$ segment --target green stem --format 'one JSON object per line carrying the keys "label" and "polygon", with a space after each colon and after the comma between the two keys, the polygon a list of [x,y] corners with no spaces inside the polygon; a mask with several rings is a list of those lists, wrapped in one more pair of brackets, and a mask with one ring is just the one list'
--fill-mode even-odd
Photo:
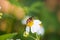
{"label": "green stem", "polygon": [[36,39],[39,40],[39,36],[36,32]]}
{"label": "green stem", "polygon": [[34,39],[35,40],[36,38],[30,35],[30,37]]}

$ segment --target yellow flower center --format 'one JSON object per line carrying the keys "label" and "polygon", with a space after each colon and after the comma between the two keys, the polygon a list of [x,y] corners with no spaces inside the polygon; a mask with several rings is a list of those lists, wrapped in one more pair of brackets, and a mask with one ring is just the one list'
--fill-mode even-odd
{"label": "yellow flower center", "polygon": [[27,26],[31,27],[33,25],[33,21],[31,21],[27,23]]}

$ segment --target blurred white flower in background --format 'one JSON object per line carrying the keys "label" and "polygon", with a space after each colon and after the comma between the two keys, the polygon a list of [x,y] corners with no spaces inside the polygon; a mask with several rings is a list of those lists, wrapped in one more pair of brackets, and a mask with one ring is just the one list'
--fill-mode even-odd
{"label": "blurred white flower in background", "polygon": [[2,18],[3,14],[4,13],[0,13],[0,20]]}
{"label": "blurred white flower in background", "polygon": [[[0,13],[0,20],[2,17],[3,13]],[[0,5],[0,12],[2,8]]]}

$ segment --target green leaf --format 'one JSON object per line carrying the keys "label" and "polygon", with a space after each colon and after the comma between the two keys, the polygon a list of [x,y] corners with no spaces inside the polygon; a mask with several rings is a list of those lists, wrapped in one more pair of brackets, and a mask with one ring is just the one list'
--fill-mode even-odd
{"label": "green leaf", "polygon": [[0,40],[6,40],[11,38],[15,36],[16,35],[18,34],[16,33],[10,33],[12,34],[8,34],[2,35],[0,36]]}

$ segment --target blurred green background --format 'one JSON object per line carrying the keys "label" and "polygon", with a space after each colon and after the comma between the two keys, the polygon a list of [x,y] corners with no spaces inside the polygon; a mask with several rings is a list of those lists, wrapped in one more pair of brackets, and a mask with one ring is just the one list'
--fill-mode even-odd
{"label": "blurred green background", "polygon": [[[15,10],[16,10],[11,12],[9,11],[9,12],[4,12],[4,10],[3,11],[0,11],[0,13],[3,13],[3,15],[2,18],[0,19],[0,36],[2,36],[2,37],[0,37],[1,40],[6,40],[6,39],[13,38],[14,40],[16,40],[16,39],[21,39],[21,40],[34,40],[31,37],[27,37],[27,38],[23,37],[23,34],[25,30],[26,25],[23,25],[21,22],[23,18],[20,17],[21,16],[20,14],[17,15],[17,16],[20,15],[19,18],[21,18],[21,19],[19,19],[12,13],[16,11],[19,11],[19,8],[18,7],[22,7],[25,13],[24,14],[25,16],[34,16],[34,17],[37,17],[38,19],[42,21],[43,27],[44,27],[45,31],[44,35],[41,37],[41,40],[60,40],[60,5],[59,4],[60,3],[59,0],[3,0],[3,1],[0,0],[0,2],[4,3],[5,1],[9,2],[13,6],[15,5],[16,7],[15,8],[18,8],[18,9]],[[19,33],[16,35],[16,34],[13,35],[13,33]],[[0,3],[1,5],[4,5]],[[1,25],[4,25],[4,26],[1,26]],[[17,12],[16,14],[19,13]],[[8,37],[7,35],[9,35]],[[4,4],[7,5],[7,4]],[[6,8],[6,7],[3,7]],[[11,36],[10,33],[11,33]],[[5,28],[4,27],[5,26]],[[6,29],[4,30],[4,29]],[[6,34],[8,34],[6,35]],[[11,7],[11,6],[10,6]],[[23,11],[22,11],[23,12]],[[6,25],[6,26],[5,25]],[[6,35],[6,36],[5,35]],[[12,37],[13,36],[13,37]],[[5,37],[6,37],[6,38]]]}

